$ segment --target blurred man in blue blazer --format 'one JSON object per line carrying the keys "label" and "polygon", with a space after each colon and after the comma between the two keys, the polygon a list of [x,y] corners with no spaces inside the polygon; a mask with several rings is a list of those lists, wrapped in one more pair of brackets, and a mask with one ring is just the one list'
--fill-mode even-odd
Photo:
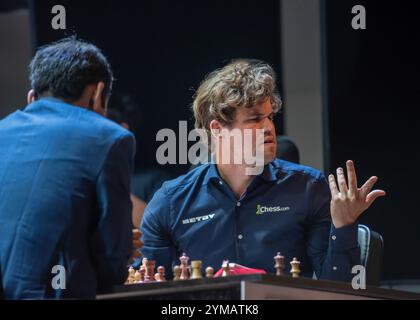
{"label": "blurred man in blue blazer", "polygon": [[30,65],[30,79],[32,88],[28,94],[28,106],[21,111],[17,111],[0,121],[0,268],[3,279],[5,297],[9,299],[94,298],[96,293],[122,283],[127,279],[127,264],[132,250],[132,236],[130,184],[135,148],[134,136],[128,131],[104,117],[113,79],[111,68],[107,60],[98,47],[71,37],[38,49]]}

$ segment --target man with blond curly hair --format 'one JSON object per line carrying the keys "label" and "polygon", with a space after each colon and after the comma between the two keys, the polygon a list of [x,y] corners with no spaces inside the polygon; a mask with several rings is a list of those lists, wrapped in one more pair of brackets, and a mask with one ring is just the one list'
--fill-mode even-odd
{"label": "man with blond curly hair", "polygon": [[[371,177],[361,188],[357,187],[355,168],[352,161],[347,162],[348,185],[342,168],[337,169],[338,187],[334,175],[329,175],[329,184],[321,172],[312,168],[276,159],[276,137],[273,117],[281,107],[281,100],[276,88],[276,78],[272,67],[261,61],[241,59],[233,61],[224,67],[209,74],[197,90],[193,104],[196,128],[204,130],[211,143],[212,162],[198,167],[187,174],[164,184],[146,208],[142,225],[144,247],[142,251],[143,255],[170,269],[175,264],[179,264],[178,257],[185,251],[192,260],[203,260],[203,266],[219,267],[224,259],[246,266],[273,272],[273,256],[280,251],[287,261],[298,258],[303,276],[312,277],[314,271],[318,278],[347,281],[352,277],[351,270],[354,265],[360,264],[360,252],[357,239],[357,219],[373,202],[376,198],[385,194],[381,189],[370,192],[378,177]],[[226,153],[245,153],[246,146],[242,149],[242,142],[247,143],[245,138],[232,144],[232,131],[252,136],[248,148],[254,154],[260,152],[263,156],[262,173],[250,174],[257,163],[238,162],[232,157],[225,157]],[[290,265],[286,262],[286,271],[290,271]]]}

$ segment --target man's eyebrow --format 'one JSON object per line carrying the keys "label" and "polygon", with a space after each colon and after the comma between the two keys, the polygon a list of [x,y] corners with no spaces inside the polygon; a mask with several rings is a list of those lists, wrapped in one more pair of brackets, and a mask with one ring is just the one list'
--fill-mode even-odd
{"label": "man's eyebrow", "polygon": [[249,116],[259,116],[264,115],[264,113],[257,111],[251,111],[249,114]]}
{"label": "man's eyebrow", "polygon": [[265,113],[258,112],[254,112],[247,116],[250,117],[260,117],[274,115],[274,112],[273,111],[271,112],[270,113],[266,115]]}

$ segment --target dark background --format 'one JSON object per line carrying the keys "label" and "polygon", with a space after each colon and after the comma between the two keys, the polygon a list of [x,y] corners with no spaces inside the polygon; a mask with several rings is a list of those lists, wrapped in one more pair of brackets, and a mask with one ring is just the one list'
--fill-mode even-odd
{"label": "dark background", "polygon": [[[156,165],[155,151],[162,142],[155,142],[156,132],[162,128],[170,128],[178,134],[178,120],[189,120],[189,129],[193,128],[192,113],[190,109],[193,100],[192,96],[206,74],[222,66],[231,59],[251,57],[269,62],[277,69],[280,65],[280,23],[278,19],[279,1],[267,1],[262,5],[256,5],[255,1],[246,0],[210,1],[128,1],[124,0],[86,1],[73,1],[60,1],[67,10],[67,31],[54,31],[51,27],[51,9],[56,1],[33,1],[35,33],[34,47],[74,34],[83,39],[93,42],[104,51],[113,67],[116,78],[115,91],[131,95],[140,107],[143,120],[135,128],[138,144],[138,149],[136,161],[137,167],[147,167]],[[176,174],[182,173],[188,169],[190,165],[169,165],[165,168]],[[278,129],[281,133],[282,126],[278,125]],[[282,122],[279,116],[276,123]]]}
{"label": "dark background", "polygon": [[[420,244],[420,213],[417,207],[419,177],[418,170],[419,156],[416,130],[420,127],[418,95],[419,53],[416,47],[418,36],[417,7],[410,1],[386,3],[382,1],[323,0],[320,8],[323,19],[323,70],[325,150],[326,173],[334,171],[337,166],[342,166],[348,158],[356,162],[360,185],[371,175],[380,176],[378,186],[387,190],[387,198],[378,199],[361,221],[382,234],[385,240],[385,262],[384,279],[420,278],[420,254],[417,248]],[[34,47],[73,34],[97,44],[109,58],[118,80],[115,87],[116,91],[131,95],[140,106],[142,118],[135,131],[138,139],[138,151],[136,163],[138,168],[155,165],[156,133],[160,128],[172,128],[177,132],[178,120],[188,120],[192,127],[192,115],[189,109],[194,91],[206,74],[232,58],[249,57],[265,60],[272,63],[281,78],[280,23],[280,7],[278,1],[137,1],[109,1],[60,1],[67,9],[67,32],[55,31],[50,28],[52,1],[32,1]],[[364,5],[367,11],[367,30],[356,31],[351,28],[351,7],[357,4]],[[173,173],[182,173],[188,166],[170,166]],[[278,131],[282,133],[282,116],[277,119]]]}
{"label": "dark background", "polygon": [[[418,131],[420,127],[419,96],[419,53],[418,49],[419,29],[418,11],[414,1],[385,2],[381,1],[342,1],[327,0],[325,4],[327,80],[327,99],[325,109],[328,121],[329,145],[328,156],[330,170],[343,165],[348,158],[356,161],[359,182],[365,182],[372,174],[379,177],[378,186],[388,191],[386,198],[378,199],[366,215],[362,216],[361,221],[382,234],[385,242],[385,266],[384,275],[385,279],[410,278],[420,278],[420,211],[418,207],[419,191],[419,154]],[[367,30],[356,31],[351,28],[349,12],[351,7],[357,4],[365,5],[367,13]]]}

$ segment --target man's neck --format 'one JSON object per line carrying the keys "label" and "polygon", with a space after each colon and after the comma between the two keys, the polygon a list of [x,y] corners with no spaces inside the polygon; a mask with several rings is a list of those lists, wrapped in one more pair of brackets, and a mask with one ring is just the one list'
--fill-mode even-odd
{"label": "man's neck", "polygon": [[248,175],[246,174],[246,170],[247,166],[243,165],[225,164],[217,164],[217,168],[219,173],[221,177],[230,187],[234,193],[238,200],[245,193],[248,187],[254,178],[256,176]]}

